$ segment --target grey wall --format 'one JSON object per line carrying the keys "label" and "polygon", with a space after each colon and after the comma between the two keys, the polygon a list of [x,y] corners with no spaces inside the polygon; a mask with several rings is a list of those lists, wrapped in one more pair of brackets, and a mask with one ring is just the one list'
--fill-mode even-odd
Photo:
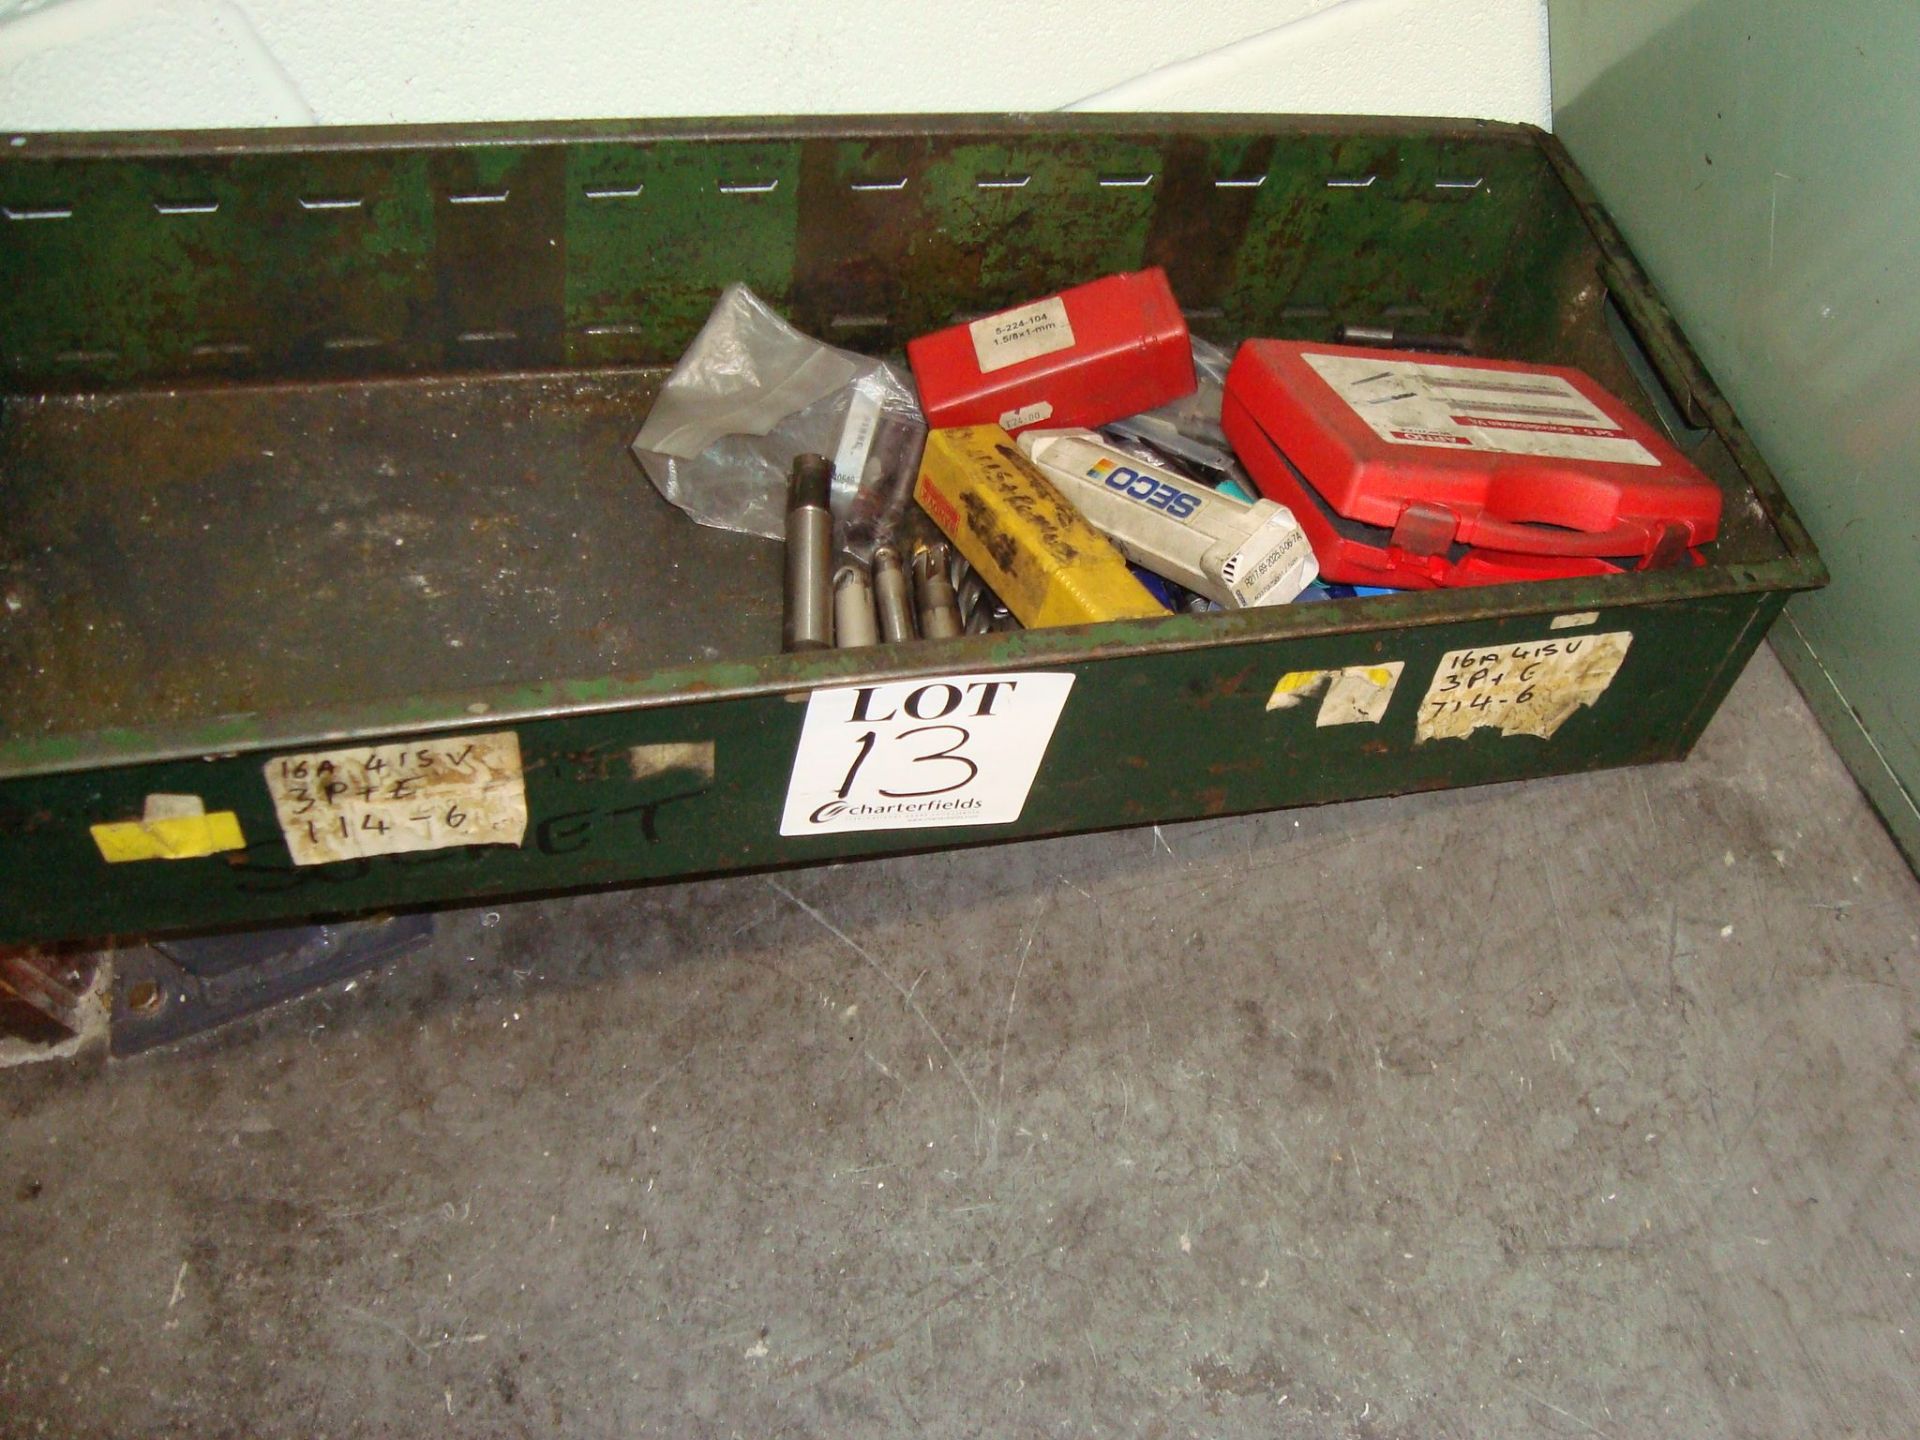
{"label": "grey wall", "polygon": [[672,0],[405,0],[0,0],[0,127],[19,129],[145,128],[676,115],[1047,110],[1083,102],[1111,110],[1227,110],[1455,115],[1548,122],[1545,0],[1308,0],[978,0],[949,5],[917,0],[738,0],[725,6]]}
{"label": "grey wall", "polygon": [[1825,6],[1799,0],[1550,0],[1555,127],[1596,186],[1780,477],[1834,572],[1829,590],[1795,599],[1773,636],[1776,647],[1911,861],[1920,860],[1920,511],[1920,86],[1920,7],[1911,0],[1860,0]]}

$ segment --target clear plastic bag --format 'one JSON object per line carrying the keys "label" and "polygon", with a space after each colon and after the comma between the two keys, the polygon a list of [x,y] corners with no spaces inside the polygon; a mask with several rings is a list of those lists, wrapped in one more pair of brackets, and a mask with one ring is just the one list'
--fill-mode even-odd
{"label": "clear plastic bag", "polygon": [[1233,355],[1195,335],[1191,340],[1197,383],[1195,391],[1150,411],[1115,422],[1105,427],[1111,439],[1143,444],[1209,483],[1234,482],[1249,496],[1258,493],[1235,456],[1220,422],[1225,378]]}
{"label": "clear plastic bag", "polygon": [[796,454],[823,454],[836,462],[831,506],[848,548],[868,559],[874,541],[892,528],[909,499],[927,429],[909,378],[883,361],[836,349],[800,333],[743,285],[725,289],[705,325],[667,379],[631,448],[661,495],[702,524],[777,539],[784,538],[787,477]]}

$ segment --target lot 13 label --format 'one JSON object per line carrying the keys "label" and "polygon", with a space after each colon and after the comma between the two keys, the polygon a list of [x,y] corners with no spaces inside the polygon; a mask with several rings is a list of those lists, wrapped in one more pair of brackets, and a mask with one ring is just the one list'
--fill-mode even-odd
{"label": "lot 13 label", "polygon": [[1073,684],[1073,674],[1046,672],[952,676],[817,690],[811,693],[785,802],[780,833],[785,836],[862,831],[1006,824],[1019,818]]}

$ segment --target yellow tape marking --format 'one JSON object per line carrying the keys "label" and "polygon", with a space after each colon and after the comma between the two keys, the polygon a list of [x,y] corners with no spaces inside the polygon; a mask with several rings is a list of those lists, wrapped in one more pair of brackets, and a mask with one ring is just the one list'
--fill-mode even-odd
{"label": "yellow tape marking", "polygon": [[1266,710],[1291,709],[1303,703],[1325,680],[1330,672],[1323,670],[1305,670],[1286,673],[1278,679],[1266,704]]}
{"label": "yellow tape marking", "polygon": [[104,860],[110,864],[151,860],[175,860],[200,858],[223,852],[244,849],[246,845],[236,813],[229,811],[208,814],[94,824],[89,829]]}

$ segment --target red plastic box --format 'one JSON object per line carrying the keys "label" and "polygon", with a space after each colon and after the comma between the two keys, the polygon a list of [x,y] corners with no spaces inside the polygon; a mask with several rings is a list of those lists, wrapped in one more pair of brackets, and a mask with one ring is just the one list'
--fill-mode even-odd
{"label": "red plastic box", "polygon": [[1192,392],[1196,385],[1187,326],[1162,269],[1157,268],[1109,276],[1046,298],[909,341],[907,352],[930,428],[996,423],[1010,432],[1034,425],[1092,428],[1151,408]]}
{"label": "red plastic box", "polygon": [[1242,346],[1227,378],[1222,426],[1264,494],[1296,510],[1330,579],[1421,588],[1591,574],[1680,563],[1717,533],[1722,501],[1719,488],[1651,427],[1581,371],[1525,363],[1262,339]]}

